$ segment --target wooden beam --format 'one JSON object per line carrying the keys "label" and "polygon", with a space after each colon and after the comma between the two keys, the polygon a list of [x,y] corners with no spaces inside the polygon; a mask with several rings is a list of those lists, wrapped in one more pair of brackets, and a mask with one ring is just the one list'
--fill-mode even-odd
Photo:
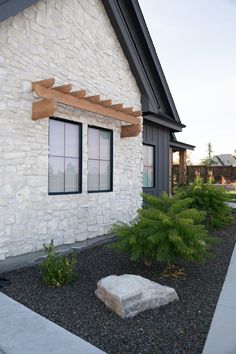
{"label": "wooden beam", "polygon": [[55,79],[53,78],[49,78],[51,79],[47,79],[38,81],[32,83],[32,89],[34,92],[34,86],[35,84],[40,85],[46,88],[49,88],[53,86],[55,82]]}
{"label": "wooden beam", "polygon": [[49,98],[51,99],[46,99],[36,102],[33,103],[32,112],[32,120],[37,120],[42,118],[46,118],[53,115],[55,112],[57,108],[57,102],[55,98]]}
{"label": "wooden beam", "polygon": [[124,126],[121,126],[121,138],[131,137],[135,137],[138,136],[141,131],[141,127],[140,123],[136,124]]}
{"label": "wooden beam", "polygon": [[100,95],[95,95],[93,96],[89,96],[85,97],[85,99],[91,101],[92,102],[96,102],[96,103],[100,101]]}
{"label": "wooden beam", "polygon": [[109,107],[111,108],[119,111],[122,111],[123,106],[124,105],[120,103],[118,104],[113,104]]}
{"label": "wooden beam", "polygon": [[187,162],[186,164],[187,151],[185,150],[180,150],[179,153],[179,184],[182,185],[186,184],[187,180]]}
{"label": "wooden beam", "polygon": [[121,121],[123,121],[132,124],[138,124],[140,121],[135,114],[135,116],[119,111],[100,105],[100,103],[94,103],[89,101],[84,98],[79,99],[69,94],[64,94],[60,92],[53,89],[47,88],[37,84],[34,84],[34,90],[39,97],[48,99],[55,98],[57,102],[70,106],[101,115]]}
{"label": "wooden beam", "polygon": [[78,98],[85,97],[86,95],[86,90],[77,90],[79,91],[70,92],[70,95],[74,96]]}
{"label": "wooden beam", "polygon": [[55,87],[53,87],[53,89],[63,93],[69,93],[72,89],[72,84],[68,84],[64,85]]}
{"label": "wooden beam", "polygon": [[143,114],[142,113],[141,111],[134,111],[130,113],[129,114],[135,117],[139,117]]}
{"label": "wooden beam", "polygon": [[101,100],[99,103],[99,104],[104,106],[107,107],[112,105],[112,100],[111,99],[107,99],[105,100]]}
{"label": "wooden beam", "polygon": [[125,107],[127,108],[123,108],[122,111],[129,114],[133,112],[133,108],[131,107]]}

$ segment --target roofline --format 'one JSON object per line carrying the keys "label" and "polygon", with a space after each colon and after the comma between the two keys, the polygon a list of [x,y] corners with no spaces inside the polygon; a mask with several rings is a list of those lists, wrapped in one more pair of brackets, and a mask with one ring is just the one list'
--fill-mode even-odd
{"label": "roofline", "polygon": [[192,150],[192,151],[194,150],[196,146],[195,146],[181,142],[177,141],[170,140],[170,147],[174,148],[172,149],[176,151],[185,150]]}
{"label": "roofline", "polygon": [[146,22],[139,4],[138,0],[131,0],[134,4],[134,8],[136,12],[139,19],[139,21],[142,25],[142,29],[148,46],[149,48],[150,54],[156,66],[161,82],[172,111],[174,116],[175,120],[181,123],[180,118],[175,105],[172,95],[170,90],[163,70],[160,62],[154,45],[149,31]]}
{"label": "roofline", "polygon": [[[165,77],[158,58],[139,4],[137,0],[101,0],[106,10],[124,52],[129,62],[131,70],[136,80],[142,95],[142,110],[157,113],[165,113],[175,122],[181,123],[179,116],[172,97]],[[163,106],[164,111],[160,109]]]}

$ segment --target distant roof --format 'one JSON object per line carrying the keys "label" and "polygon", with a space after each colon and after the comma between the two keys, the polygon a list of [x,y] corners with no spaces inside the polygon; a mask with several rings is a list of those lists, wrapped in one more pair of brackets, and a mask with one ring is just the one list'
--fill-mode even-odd
{"label": "distant roof", "polygon": [[220,155],[216,155],[213,157],[214,161],[214,165],[221,166],[236,166],[236,156],[235,156],[232,154],[218,154]]}

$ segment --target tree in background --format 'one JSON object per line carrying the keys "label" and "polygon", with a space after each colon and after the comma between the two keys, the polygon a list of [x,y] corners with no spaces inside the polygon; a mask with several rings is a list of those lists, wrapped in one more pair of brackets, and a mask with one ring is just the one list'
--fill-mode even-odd
{"label": "tree in background", "polygon": [[210,167],[214,164],[213,153],[212,146],[210,142],[207,145],[207,157],[206,155],[205,159],[202,160],[202,164],[208,167]]}

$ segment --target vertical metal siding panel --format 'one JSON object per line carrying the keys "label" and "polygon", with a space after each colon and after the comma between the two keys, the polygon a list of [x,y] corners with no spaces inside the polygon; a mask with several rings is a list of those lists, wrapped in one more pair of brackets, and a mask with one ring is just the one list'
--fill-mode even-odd
{"label": "vertical metal siding panel", "polygon": [[146,190],[145,191],[151,194],[158,195],[164,191],[168,192],[169,184],[169,129],[160,126],[152,122],[146,121],[144,120],[143,138],[143,142],[149,144],[155,145],[155,188]]}
{"label": "vertical metal siding panel", "polygon": [[144,143],[147,139],[147,126],[144,122],[143,127],[143,141]]}
{"label": "vertical metal siding panel", "polygon": [[164,155],[165,167],[164,184],[164,189],[168,194],[169,190],[169,132],[166,128],[164,134],[164,146],[165,144],[164,151]]}
{"label": "vertical metal siding panel", "polygon": [[163,128],[159,127],[158,131],[159,139],[159,159],[158,163],[159,167],[159,183],[158,188],[159,186],[158,194],[162,193],[164,189],[164,178],[163,180],[164,168],[163,151],[164,147],[163,140]]}

